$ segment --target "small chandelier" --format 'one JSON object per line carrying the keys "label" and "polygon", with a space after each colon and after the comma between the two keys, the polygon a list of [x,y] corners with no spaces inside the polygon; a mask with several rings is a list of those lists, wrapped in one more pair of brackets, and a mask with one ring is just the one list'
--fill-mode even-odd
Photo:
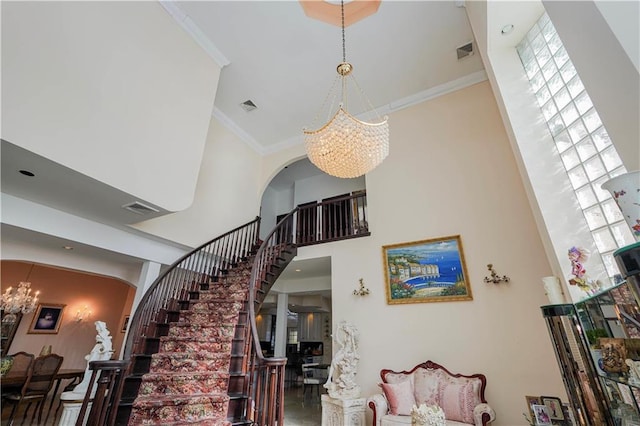
{"label": "small chandelier", "polygon": [[387,117],[377,117],[379,121],[372,123],[365,122],[357,119],[347,111],[347,77],[351,77],[358,90],[359,88],[352,73],[353,66],[346,61],[344,5],[344,0],[341,0],[342,51],[343,55],[342,62],[337,67],[338,75],[329,94],[328,99],[335,88],[339,78],[342,83],[342,100],[336,112],[330,120],[317,130],[304,130],[305,147],[310,161],[320,169],[330,175],[341,178],[353,178],[361,176],[374,169],[389,155],[389,131]]}
{"label": "small chandelier", "polygon": [[[20,282],[17,289],[10,287],[0,296],[0,309],[2,309],[6,315],[2,318],[2,323],[15,323],[17,319],[17,313],[21,313],[26,314],[32,312],[36,307],[38,303],[38,299],[39,291],[36,291],[34,295],[31,295],[31,283],[27,281],[26,282]],[[33,264],[26,279],[28,279],[34,266]]]}

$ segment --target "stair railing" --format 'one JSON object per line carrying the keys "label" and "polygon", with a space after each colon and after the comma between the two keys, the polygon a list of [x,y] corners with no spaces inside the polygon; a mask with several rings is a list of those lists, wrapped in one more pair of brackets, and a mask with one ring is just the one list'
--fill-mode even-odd
{"label": "stair railing", "polygon": [[[272,426],[283,423],[284,417],[284,381],[287,358],[283,357],[264,358],[262,351],[258,331],[256,325],[256,310],[261,302],[256,300],[257,292],[267,292],[277,277],[281,271],[273,268],[284,268],[290,259],[287,255],[294,246],[294,228],[297,207],[281,220],[265,239],[256,254],[253,264],[249,288],[249,307],[250,338],[246,339],[248,343],[246,348],[247,372],[251,380],[249,380],[247,416],[257,426]],[[279,267],[279,260],[283,260]]]}
{"label": "stair railing", "polygon": [[164,273],[159,276],[152,284],[141,300],[130,321],[124,355],[124,359],[129,359],[132,353],[138,353],[142,352],[146,336],[152,335],[152,327],[162,320],[161,316],[166,315],[168,311],[179,309],[178,301],[188,299],[189,291],[196,291],[201,283],[214,280],[242,259],[247,257],[255,247],[259,240],[260,216],[255,219],[228,232],[198,247],[178,260]]}

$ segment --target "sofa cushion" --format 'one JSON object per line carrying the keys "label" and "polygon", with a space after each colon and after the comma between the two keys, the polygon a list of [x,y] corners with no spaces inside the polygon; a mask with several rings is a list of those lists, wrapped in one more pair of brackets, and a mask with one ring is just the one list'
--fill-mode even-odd
{"label": "sofa cushion", "polygon": [[432,369],[418,368],[413,372],[414,390],[414,396],[417,406],[424,403],[429,406],[434,405],[439,405],[439,383],[445,379],[445,373],[439,369]]}
{"label": "sofa cushion", "polygon": [[410,415],[412,408],[415,403],[413,387],[413,380],[405,380],[397,383],[382,383],[381,386],[389,405],[391,414],[396,415]]}
{"label": "sofa cushion", "polygon": [[447,419],[469,423],[474,423],[473,411],[476,405],[481,403],[480,391],[482,383],[480,379],[476,378],[454,377],[445,377],[440,381],[439,396],[439,404],[445,413]]}

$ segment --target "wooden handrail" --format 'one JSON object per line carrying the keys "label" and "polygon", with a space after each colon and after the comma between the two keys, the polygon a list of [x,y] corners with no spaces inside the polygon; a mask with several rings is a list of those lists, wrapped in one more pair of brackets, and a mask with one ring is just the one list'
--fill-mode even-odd
{"label": "wooden handrail", "polygon": [[195,289],[200,282],[214,278],[228,269],[235,263],[249,254],[258,241],[260,218],[255,219],[203,244],[174,262],[169,269],[158,277],[152,284],[141,300],[130,321],[124,355],[124,359],[129,359],[133,350],[139,346],[146,335],[146,331],[153,321],[157,320],[156,315],[160,312],[172,309],[177,301],[189,291]]}

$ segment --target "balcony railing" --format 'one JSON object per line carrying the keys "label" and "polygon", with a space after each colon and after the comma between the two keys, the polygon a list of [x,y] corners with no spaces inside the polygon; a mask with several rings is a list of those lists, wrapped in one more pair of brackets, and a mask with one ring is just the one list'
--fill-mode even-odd
{"label": "balcony railing", "polygon": [[336,197],[318,202],[307,203],[299,206],[293,229],[296,237],[295,239],[297,246],[304,246],[370,235],[367,216],[367,209],[366,192],[362,191],[352,195]]}

